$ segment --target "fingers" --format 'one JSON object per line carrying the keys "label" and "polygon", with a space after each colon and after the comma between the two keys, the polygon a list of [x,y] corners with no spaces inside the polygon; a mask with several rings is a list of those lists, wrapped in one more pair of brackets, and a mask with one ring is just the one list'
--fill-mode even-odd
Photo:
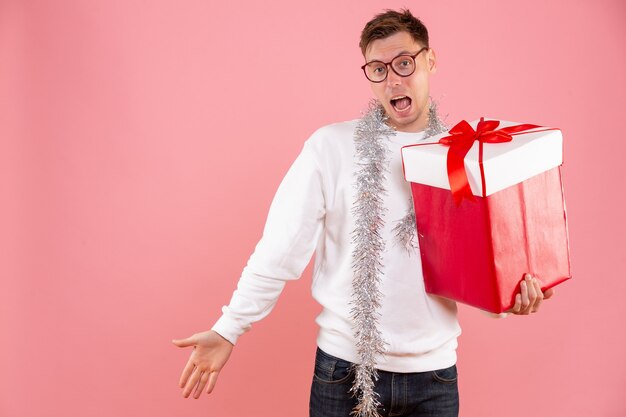
{"label": "fingers", "polygon": [[186,399],[190,394],[196,386],[201,376],[202,372],[199,368],[196,367],[192,373],[183,391],[183,395]]}
{"label": "fingers", "polygon": [[[192,387],[195,386],[195,382],[189,380],[190,375],[192,375],[195,368],[193,353],[192,353],[183,371],[179,380],[179,387],[184,388],[183,392],[183,396],[187,397]],[[172,339],[172,343],[173,343],[179,347],[183,347],[194,346],[194,350],[197,342],[194,334],[193,336],[183,339]]]}
{"label": "fingers", "polygon": [[542,302],[544,298],[543,292],[541,290],[540,284],[538,279],[536,278],[532,278],[532,282],[536,296],[535,304],[534,305],[530,313],[534,313],[538,311]]}
{"label": "fingers", "polygon": [[185,368],[183,377],[181,379],[180,387],[183,388],[183,396],[187,398],[193,390],[194,394],[193,397],[197,399],[208,384],[207,394],[212,392],[216,383],[219,371],[202,370],[194,365],[192,361],[190,360],[187,367]]}
{"label": "fingers", "polygon": [[520,284],[520,292],[516,294],[515,301],[514,305],[508,312],[518,315],[528,315],[536,298],[536,294],[534,289],[534,285],[531,284],[529,280],[530,275],[526,273],[524,278]]}
{"label": "fingers", "polygon": [[515,298],[515,303],[513,307],[506,311],[507,312],[514,314],[519,314],[519,312],[521,308],[521,295],[522,294],[518,293]]}
{"label": "fingers", "polygon": [[200,378],[200,380],[197,386],[196,387],[194,394],[194,398],[198,399],[204,389],[209,379],[210,372],[208,371],[204,371],[206,372],[203,372]]}
{"label": "fingers", "polygon": [[194,398],[199,398],[207,385],[208,385],[207,393],[211,393],[215,385],[219,371],[227,360],[233,347],[232,343],[225,339],[220,335],[212,331],[209,332],[197,333],[190,337],[185,339],[172,339],[172,343],[180,347],[193,346],[193,350],[187,362],[179,380],[179,386],[182,390],[183,397],[187,398],[193,393]]}
{"label": "fingers", "polygon": [[528,309],[531,303],[530,304],[528,285],[527,283],[528,279],[527,277],[521,282],[520,286],[521,290],[521,301],[522,299],[521,308],[519,314],[528,314]]}
{"label": "fingers", "polygon": [[197,342],[196,340],[195,335],[184,339],[172,339],[172,343],[173,343],[179,347],[186,347],[195,345]]}
{"label": "fingers", "polygon": [[[540,281],[535,277],[533,277],[529,274],[525,274],[525,278],[520,285],[522,297],[522,307],[519,314],[528,314],[537,312],[541,305],[545,296],[541,289]],[[549,296],[552,296],[553,291],[548,290]]]}
{"label": "fingers", "polygon": [[180,379],[179,382],[179,387],[183,388],[187,383],[189,377],[192,373],[195,367],[192,356],[191,355],[184,369]]}
{"label": "fingers", "polygon": [[527,315],[538,311],[544,299],[548,299],[554,295],[554,289],[550,288],[544,292],[541,289],[541,284],[539,279],[527,273],[524,277],[520,284],[520,292],[516,294],[514,306],[505,312],[521,315]]}
{"label": "fingers", "polygon": [[538,297],[533,278],[529,273],[526,278],[526,284],[528,293],[529,303],[526,313],[527,314],[534,312],[536,305]]}
{"label": "fingers", "polygon": [[210,394],[213,390],[216,383],[219,372],[211,372],[209,376],[208,387],[207,394]]}

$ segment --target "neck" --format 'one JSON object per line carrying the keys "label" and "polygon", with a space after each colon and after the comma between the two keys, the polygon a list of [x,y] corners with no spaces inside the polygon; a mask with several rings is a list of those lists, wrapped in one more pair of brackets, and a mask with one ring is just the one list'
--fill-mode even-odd
{"label": "neck", "polygon": [[422,122],[416,125],[406,126],[397,126],[394,124],[388,119],[387,121],[387,125],[395,130],[399,132],[412,133],[418,133],[423,131],[427,129],[428,127],[428,120]]}

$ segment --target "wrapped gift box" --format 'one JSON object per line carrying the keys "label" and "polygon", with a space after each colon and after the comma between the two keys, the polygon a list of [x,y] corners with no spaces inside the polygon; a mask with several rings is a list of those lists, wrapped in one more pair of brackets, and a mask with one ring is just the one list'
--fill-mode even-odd
{"label": "wrapped gift box", "polygon": [[463,121],[446,133],[434,136],[419,144],[402,147],[402,154],[405,177],[411,184],[415,207],[416,222],[426,291],[495,313],[500,313],[512,307],[524,273],[530,273],[540,279],[543,291],[570,278],[568,235],[560,167],[562,163],[562,136],[560,130],[505,121],[485,121],[481,119],[468,123]]}

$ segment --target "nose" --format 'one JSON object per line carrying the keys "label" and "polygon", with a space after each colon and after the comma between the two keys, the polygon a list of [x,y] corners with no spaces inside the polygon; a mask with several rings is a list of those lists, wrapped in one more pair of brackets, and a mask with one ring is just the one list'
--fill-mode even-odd
{"label": "nose", "polygon": [[390,65],[391,64],[387,64],[387,69],[388,69],[386,81],[388,85],[398,85],[401,83],[401,79],[402,77],[398,75],[395,71],[393,71]]}

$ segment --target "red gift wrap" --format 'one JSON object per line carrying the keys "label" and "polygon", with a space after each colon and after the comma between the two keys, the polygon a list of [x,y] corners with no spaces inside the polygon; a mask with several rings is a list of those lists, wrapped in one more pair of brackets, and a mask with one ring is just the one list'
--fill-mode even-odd
{"label": "red gift wrap", "polygon": [[[539,279],[543,291],[571,278],[566,214],[560,166],[556,166],[508,187],[487,195],[483,162],[482,135],[494,136],[498,123],[486,125],[482,118],[470,139],[465,135],[461,146],[466,154],[472,145],[468,140],[478,142],[479,149],[480,178],[474,182],[482,184],[482,189],[473,196],[468,184],[457,178],[466,174],[456,172],[457,184],[453,182],[454,159],[463,161],[459,153],[447,158],[447,172],[449,176],[449,189],[411,182],[425,287],[428,293],[445,297],[494,313],[504,312],[513,306],[524,274],[528,272]],[[499,130],[522,135],[521,131],[540,127],[533,125],[516,125]],[[451,146],[452,135],[443,137],[437,143],[421,144],[417,146]],[[503,146],[498,143],[486,141],[484,146]],[[452,133],[460,124],[447,133]]]}

